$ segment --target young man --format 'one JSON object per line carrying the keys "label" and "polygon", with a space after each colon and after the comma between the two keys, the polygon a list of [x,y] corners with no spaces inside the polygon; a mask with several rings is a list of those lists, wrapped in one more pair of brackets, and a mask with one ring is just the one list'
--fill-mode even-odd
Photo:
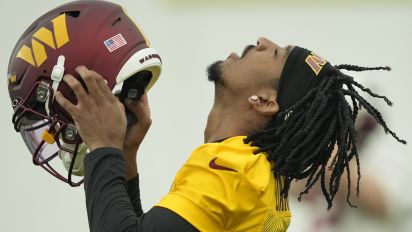
{"label": "young man", "polygon": [[[75,92],[78,102],[75,106],[60,93],[56,94],[56,100],[72,117],[82,138],[91,151],[84,160],[86,201],[91,231],[286,231],[291,217],[287,200],[288,189],[292,180],[308,178],[305,193],[320,179],[322,191],[330,207],[338,189],[341,176],[346,169],[348,184],[350,188],[349,161],[353,158],[359,159],[356,148],[356,135],[353,124],[360,106],[364,107],[388,133],[404,144],[386,125],[379,112],[357,93],[355,86],[375,97],[383,98],[390,105],[388,98],[373,93],[338,70],[345,69],[357,71],[376,69],[390,69],[386,67],[368,68],[346,65],[334,66],[311,51],[293,46],[281,47],[265,38],[259,38],[256,46],[250,45],[245,48],[241,57],[233,53],[225,60],[214,63],[208,68],[209,80],[215,82],[215,99],[205,130],[205,144],[195,149],[188,160],[177,174],[170,192],[151,210],[144,214],[140,203],[136,156],[139,146],[151,124],[149,108],[146,95],[139,101],[133,102],[129,99],[125,101],[125,106],[137,116],[138,122],[128,128],[123,104],[117,100],[99,74],[82,66],[76,69],[87,87],[87,93],[79,81],[71,75],[65,75],[64,80]],[[325,168],[332,168],[331,180],[325,184]],[[336,144],[338,152],[330,159]],[[346,101],[345,96],[350,96],[352,106]]]}

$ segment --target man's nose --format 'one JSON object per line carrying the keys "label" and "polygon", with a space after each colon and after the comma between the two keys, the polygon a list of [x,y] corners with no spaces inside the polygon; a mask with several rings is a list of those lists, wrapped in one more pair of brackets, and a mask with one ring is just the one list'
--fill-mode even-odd
{"label": "man's nose", "polygon": [[262,51],[264,50],[269,46],[270,42],[267,38],[263,37],[260,37],[259,39],[258,37],[256,50],[258,51]]}

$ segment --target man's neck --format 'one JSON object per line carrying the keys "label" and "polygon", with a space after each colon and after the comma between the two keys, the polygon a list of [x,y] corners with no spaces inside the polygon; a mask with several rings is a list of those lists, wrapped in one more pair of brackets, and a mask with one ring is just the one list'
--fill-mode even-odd
{"label": "man's neck", "polygon": [[207,125],[205,129],[204,136],[204,143],[219,141],[231,137],[245,135],[247,135],[251,132],[247,130],[242,115],[239,115],[239,112],[233,112],[226,110],[225,111],[213,108],[208,117]]}

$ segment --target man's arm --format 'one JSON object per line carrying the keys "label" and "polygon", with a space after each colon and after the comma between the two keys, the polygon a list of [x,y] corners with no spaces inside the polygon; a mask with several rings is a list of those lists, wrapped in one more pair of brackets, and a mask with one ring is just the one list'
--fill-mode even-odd
{"label": "man's arm", "polygon": [[[89,225],[92,232],[153,231],[157,232],[168,231],[196,231],[191,225],[178,215],[163,208],[157,207],[152,208],[147,214],[143,214],[139,198],[133,198],[133,205],[128,195],[125,174],[129,181],[137,176],[136,161],[136,152],[147,131],[151,121],[148,112],[148,105],[144,106],[143,101],[133,103],[130,99],[125,103],[129,109],[134,108],[139,121],[135,126],[127,128],[127,124],[124,106],[112,93],[105,81],[99,74],[80,65],[76,70],[86,85],[88,92],[83,86],[73,75],[65,75],[64,80],[74,92],[78,101],[74,104],[66,99],[60,92],[56,92],[56,100],[71,116],[82,139],[91,151],[84,160],[85,168],[85,182],[86,204],[88,212]],[[128,161],[133,160],[133,164],[125,169],[125,157]],[[126,151],[124,156],[122,150]],[[138,182],[136,188],[138,189]]]}
{"label": "man's arm", "polygon": [[125,102],[126,107],[132,112],[134,113],[138,121],[137,123],[128,126],[126,133],[125,139],[123,145],[123,152],[125,160],[125,175],[127,183],[128,194],[133,205],[137,215],[140,216],[143,212],[141,205],[140,193],[139,184],[139,178],[137,168],[137,153],[140,146],[146,134],[150,127],[152,122],[150,116],[150,108],[148,103],[148,99],[146,94],[144,94],[139,101],[133,101],[127,98]]}
{"label": "man's arm", "polygon": [[85,169],[85,180],[84,184],[86,197],[86,205],[88,216],[90,231],[132,231],[127,229],[136,227],[137,220],[137,216],[128,196],[127,192],[126,183],[124,176],[124,159],[122,159],[122,152],[114,148],[99,148],[87,155],[84,161]]}
{"label": "man's arm", "polygon": [[[140,202],[138,179],[134,179],[136,186],[132,185],[134,189],[128,189],[124,173],[124,160],[122,152],[118,149],[112,148],[99,148],[88,154],[84,160],[85,170],[85,180],[86,206],[88,214],[89,226],[91,232],[109,232],[144,231],[166,232],[181,231],[198,231],[193,226],[184,219],[175,213],[167,209],[160,207],[154,207],[144,215]],[[131,191],[136,191],[135,203],[128,195],[128,190],[132,195]]]}
{"label": "man's arm", "polygon": [[[358,198],[356,195],[357,179],[357,171],[356,160],[352,159],[349,163],[350,168],[351,194],[350,202],[371,215],[379,217],[383,219],[387,218],[389,211],[386,197],[384,189],[379,184],[376,178],[372,176],[363,175],[360,181],[361,190]],[[300,192],[305,189],[305,186],[307,179],[304,179],[292,184],[290,193],[295,196],[299,196]],[[337,207],[346,207],[347,190],[341,188],[336,195],[336,199]],[[318,182],[311,190],[307,196],[304,195],[303,199],[307,198],[311,199],[318,196],[322,196],[320,185]],[[345,169],[340,181],[340,186],[348,186],[348,180],[346,177],[347,170]],[[326,183],[329,183],[332,173],[332,171],[328,169],[325,174],[326,178]],[[337,152],[337,147],[335,147],[332,155],[328,162],[329,167]]]}
{"label": "man's arm", "polygon": [[136,176],[136,177],[132,179],[127,181],[127,192],[129,196],[131,202],[134,208],[135,212],[137,216],[141,216],[143,214],[143,210],[141,204],[140,192],[139,183],[139,175]]}

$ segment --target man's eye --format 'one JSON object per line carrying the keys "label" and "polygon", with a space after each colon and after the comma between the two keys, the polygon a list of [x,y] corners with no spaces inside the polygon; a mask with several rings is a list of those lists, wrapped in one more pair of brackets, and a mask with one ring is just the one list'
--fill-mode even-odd
{"label": "man's eye", "polygon": [[278,51],[278,49],[275,49],[274,55],[276,58]]}

